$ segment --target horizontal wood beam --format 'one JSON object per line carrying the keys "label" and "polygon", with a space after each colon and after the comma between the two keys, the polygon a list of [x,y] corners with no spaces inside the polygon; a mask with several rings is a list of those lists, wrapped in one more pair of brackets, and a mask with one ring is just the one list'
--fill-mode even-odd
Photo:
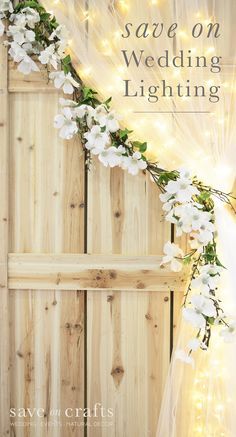
{"label": "horizontal wood beam", "polygon": [[185,274],[177,274],[170,271],[169,267],[160,267],[161,256],[134,256],[112,255],[66,254],[22,254],[9,254],[8,265],[8,277],[10,289],[35,289],[48,290],[52,289],[65,290],[96,290],[100,289],[113,290],[125,290],[129,291],[134,290],[166,291],[168,290],[183,291],[185,286]]}

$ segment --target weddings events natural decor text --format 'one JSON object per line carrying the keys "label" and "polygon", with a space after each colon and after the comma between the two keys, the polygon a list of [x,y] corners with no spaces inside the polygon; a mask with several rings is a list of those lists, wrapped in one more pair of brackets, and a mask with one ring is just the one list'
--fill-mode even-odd
{"label": "weddings events natural decor text", "polygon": [[25,75],[39,71],[39,62],[47,71],[57,90],[61,88],[66,95],[71,95],[71,99],[65,98],[60,99],[61,111],[55,118],[54,125],[59,131],[60,137],[68,141],[78,134],[89,161],[95,157],[106,167],[120,167],[134,176],[141,172],[149,173],[152,181],[161,192],[160,196],[166,220],[175,225],[175,230],[178,237],[186,233],[189,237],[189,252],[185,254],[178,245],[169,241],[165,244],[162,265],[170,264],[172,270],[178,272],[185,264],[191,267],[188,284],[183,303],[183,318],[196,329],[196,337],[189,340],[185,350],[176,351],[176,357],[193,364],[192,350],[208,348],[212,329],[216,324],[221,326],[220,335],[228,341],[236,337],[236,322],[227,317],[221,304],[220,298],[217,294],[217,289],[224,266],[220,262],[217,251],[216,228],[214,216],[214,196],[232,207],[232,195],[203,184],[196,177],[192,177],[185,168],[171,171],[161,168],[157,162],[152,162],[146,157],[147,143],[134,140],[134,133],[124,126],[120,126],[119,118],[114,110],[110,109],[111,98],[104,102],[100,101],[96,91],[86,86],[73,66],[68,50],[68,33],[65,27],[57,23],[56,18],[46,11],[37,0],[22,1],[14,8],[10,0],[0,0],[0,35],[6,34],[8,38],[6,42],[10,56],[18,65],[18,70]]}

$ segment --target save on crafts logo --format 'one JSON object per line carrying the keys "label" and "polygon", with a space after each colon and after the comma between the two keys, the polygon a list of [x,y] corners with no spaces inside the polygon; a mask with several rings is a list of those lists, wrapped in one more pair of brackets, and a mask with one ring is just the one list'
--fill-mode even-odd
{"label": "save on crafts logo", "polygon": [[74,429],[82,427],[110,427],[113,425],[114,413],[113,409],[104,407],[101,403],[95,403],[92,408],[68,407],[64,409],[52,408],[48,410],[42,407],[28,407],[10,408],[9,413],[12,427],[26,427],[30,428],[47,427],[72,428]]}

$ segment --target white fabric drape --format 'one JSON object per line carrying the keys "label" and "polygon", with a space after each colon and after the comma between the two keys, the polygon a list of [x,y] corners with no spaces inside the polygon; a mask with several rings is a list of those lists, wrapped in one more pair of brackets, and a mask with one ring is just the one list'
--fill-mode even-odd
{"label": "white fabric drape", "polygon": [[[123,124],[134,131],[136,139],[148,141],[148,153],[159,160],[160,164],[171,169],[184,165],[201,179],[219,189],[230,191],[234,182],[236,163],[236,116],[235,94],[236,96],[234,41],[234,26],[236,15],[236,0],[115,0],[59,1],[43,0],[42,2],[49,10],[53,9],[59,21],[67,26],[71,36],[70,47],[74,62],[86,83],[99,91],[100,95],[106,98],[113,95],[113,107],[123,115]],[[197,436],[236,437],[236,416],[233,411],[236,400],[236,345],[223,344],[216,327],[209,352],[198,352],[194,369],[174,360],[171,365],[161,411],[157,434],[158,437],[192,437]],[[161,99],[155,104],[149,103],[143,97],[129,98],[124,96],[124,79],[131,79],[135,91],[142,79],[146,85],[153,85],[164,79],[171,84],[186,84],[186,79],[195,85],[205,85],[207,90],[212,85],[220,85],[220,102],[212,103],[206,98]],[[217,73],[211,73],[208,68],[184,68],[180,70],[171,67],[164,69],[131,66],[125,68],[121,50],[134,51],[143,49],[147,55],[160,56],[168,49],[170,58],[182,50],[186,53],[190,48],[192,55],[206,55],[209,62],[212,56],[222,56],[222,70]],[[236,297],[234,287],[234,274],[236,267],[234,252],[236,245],[236,226],[233,218],[225,208],[219,204],[216,216],[223,263],[228,267],[219,291],[231,314],[235,315]],[[152,23],[164,23],[164,34],[156,40],[150,36],[145,39],[130,38],[124,39],[120,37],[120,31],[128,21],[135,25],[145,22]],[[207,23],[212,22],[220,22],[220,38],[206,38]],[[185,345],[189,336],[189,328],[182,321],[179,328],[178,347]],[[189,31],[196,22],[202,22],[205,36],[197,39],[192,38]],[[178,23],[178,37],[174,41],[166,37],[166,29],[174,22]],[[209,111],[209,113],[187,113],[164,114],[156,113],[136,114],[137,111],[174,111]]]}

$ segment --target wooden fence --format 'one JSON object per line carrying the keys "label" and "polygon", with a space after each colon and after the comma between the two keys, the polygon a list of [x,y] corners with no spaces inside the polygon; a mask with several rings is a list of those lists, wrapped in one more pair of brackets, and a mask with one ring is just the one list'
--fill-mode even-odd
{"label": "wooden fence", "polygon": [[[28,77],[20,76],[13,65],[8,65],[6,49],[0,45],[0,131],[1,137],[0,160],[1,164],[0,177],[1,194],[0,205],[0,249],[1,325],[0,348],[1,356],[0,437],[50,437],[154,437],[170,355],[184,278],[158,267],[164,241],[171,238],[171,229],[168,224],[164,224],[157,190],[145,174],[133,177],[119,169],[109,170],[96,163],[89,172],[85,172],[84,157],[78,141],[62,142],[51,121],[58,110],[58,95],[41,72]],[[29,417],[11,417],[10,409],[35,408],[33,418]],[[86,416],[95,415],[98,408],[97,417],[76,417],[76,408],[89,408]],[[36,416],[40,408],[44,408],[44,418]],[[54,410],[60,409],[60,417]],[[108,418],[108,409],[113,412]]]}

